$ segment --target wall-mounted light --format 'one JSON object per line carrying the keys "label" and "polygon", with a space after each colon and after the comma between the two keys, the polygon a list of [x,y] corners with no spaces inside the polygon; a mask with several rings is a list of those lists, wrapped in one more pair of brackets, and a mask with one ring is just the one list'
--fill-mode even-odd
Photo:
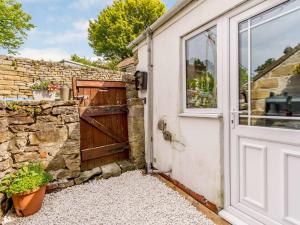
{"label": "wall-mounted light", "polygon": [[148,76],[147,72],[140,71],[136,71],[134,75],[135,77],[135,82],[136,90],[147,90],[147,74]]}

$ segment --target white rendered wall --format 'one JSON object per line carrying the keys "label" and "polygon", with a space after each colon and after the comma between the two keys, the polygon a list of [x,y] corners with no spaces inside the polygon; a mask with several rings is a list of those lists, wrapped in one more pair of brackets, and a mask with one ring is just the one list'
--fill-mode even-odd
{"label": "white rendered wall", "polygon": [[[223,145],[223,120],[219,118],[179,117],[181,110],[181,53],[181,37],[196,29],[239,4],[243,0],[206,0],[201,4],[197,1],[191,4],[183,10],[167,23],[154,33],[153,40],[153,97],[154,101],[153,105],[154,155],[155,160],[154,165],[157,169],[164,171],[171,170],[172,177],[199,194],[203,195],[210,201],[214,203],[219,207],[223,207]],[[164,140],[161,131],[157,129],[157,122],[163,118],[167,123],[167,129],[174,135],[175,141],[169,142]],[[138,52],[139,60],[138,69],[147,70],[147,49],[145,41],[138,48]],[[227,45],[227,43],[217,43],[220,45]],[[218,20],[222,20],[221,16]],[[223,34],[218,33],[218,36]]]}

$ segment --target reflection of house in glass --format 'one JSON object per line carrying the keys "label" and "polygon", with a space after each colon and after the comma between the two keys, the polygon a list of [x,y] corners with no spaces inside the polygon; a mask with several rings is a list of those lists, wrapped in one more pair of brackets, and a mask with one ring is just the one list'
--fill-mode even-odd
{"label": "reflection of house in glass", "polygon": [[251,114],[261,116],[300,116],[300,76],[298,68],[300,64],[300,45],[297,45],[295,48],[291,49],[285,54],[277,60],[273,61],[270,65],[253,77],[251,91]]}

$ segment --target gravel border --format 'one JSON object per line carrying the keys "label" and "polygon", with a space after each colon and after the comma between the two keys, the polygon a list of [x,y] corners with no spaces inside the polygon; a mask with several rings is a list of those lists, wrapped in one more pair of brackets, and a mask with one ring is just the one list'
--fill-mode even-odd
{"label": "gravel border", "polygon": [[8,214],[4,219],[3,225],[88,225],[148,225],[152,224],[159,225],[215,225],[212,221],[208,219],[178,193],[170,188],[153,176],[147,175],[142,175],[141,171],[133,171],[125,173],[118,177],[114,177],[106,180],[94,180],[84,184],[71,187],[56,193],[47,194],[44,201],[42,209],[34,215],[26,218],[18,218],[12,213]]}

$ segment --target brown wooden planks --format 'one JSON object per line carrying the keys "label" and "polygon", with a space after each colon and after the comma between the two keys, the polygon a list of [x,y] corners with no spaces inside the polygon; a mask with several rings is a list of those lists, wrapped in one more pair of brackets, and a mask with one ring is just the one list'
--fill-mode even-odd
{"label": "brown wooden planks", "polygon": [[73,88],[76,92],[73,92],[74,98],[78,95],[84,95],[86,98],[80,101],[80,105],[79,109],[80,113],[81,150],[82,154],[82,161],[81,168],[83,171],[92,169],[95,167],[120,160],[128,159],[129,153],[127,119],[127,113],[126,84],[122,82],[110,82],[96,81],[82,80],[74,78],[72,81]]}

